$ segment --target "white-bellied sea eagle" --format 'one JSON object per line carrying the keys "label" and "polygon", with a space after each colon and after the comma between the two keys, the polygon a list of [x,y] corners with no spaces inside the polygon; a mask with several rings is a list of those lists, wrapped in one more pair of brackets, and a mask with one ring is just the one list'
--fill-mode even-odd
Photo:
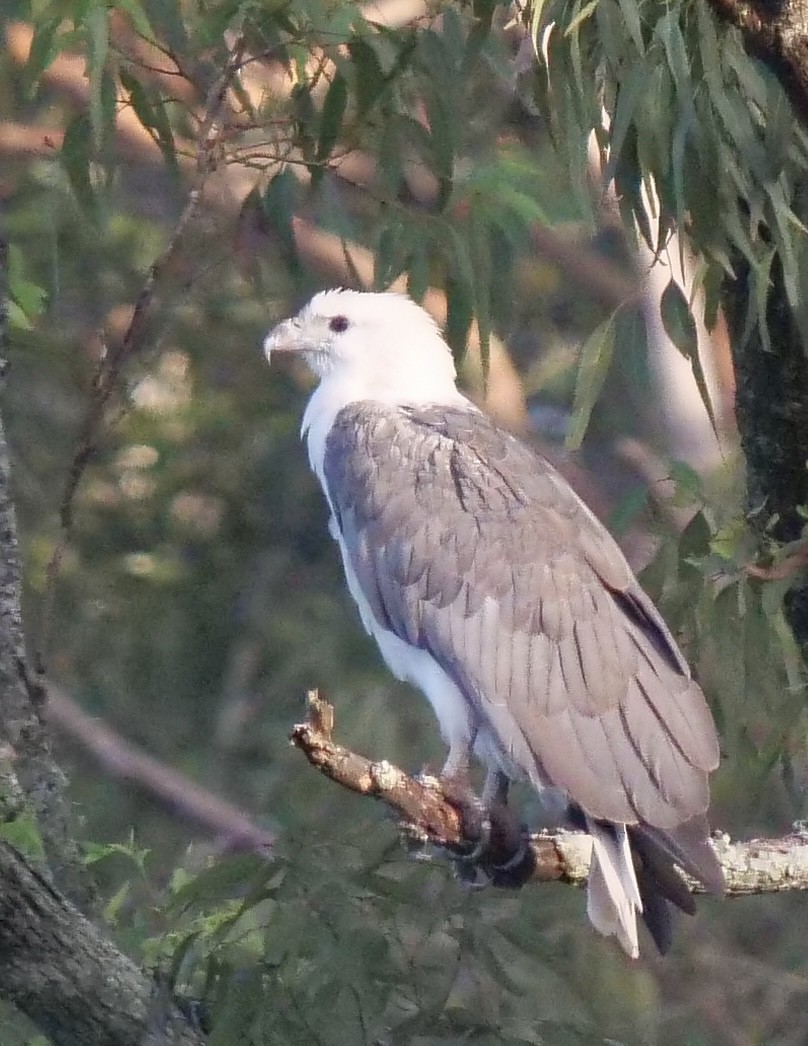
{"label": "white-bellied sea eagle", "polygon": [[424,310],[402,294],[332,290],[319,293],[295,317],[281,323],[265,338],[265,354],[296,352],[321,379],[303,416],[302,433],[331,512],[330,529],[340,548],[347,583],[364,623],[394,675],[420,688],[432,704],[450,752],[442,773],[447,779],[465,774],[472,751],[488,765],[484,799],[502,792],[506,779],[524,777],[538,790],[553,788],[566,794],[572,818],[594,838],[586,910],[596,930],[616,937],[630,957],[638,954],[636,914],[641,912],[661,951],[670,946],[669,900],[692,913],[693,900],[673,867],[677,865],[713,891],[722,892],[723,876],[707,837],[708,776],[720,759],[716,732],[706,701],[664,621],[636,580],[616,542],[551,465],[517,438],[500,428],[458,391],[452,355],[437,326]]}

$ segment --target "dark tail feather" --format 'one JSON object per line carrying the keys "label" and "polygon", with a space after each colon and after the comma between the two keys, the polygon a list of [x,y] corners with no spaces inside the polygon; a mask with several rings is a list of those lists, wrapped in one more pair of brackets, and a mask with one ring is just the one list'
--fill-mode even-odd
{"label": "dark tail feather", "polygon": [[643,905],[642,918],[660,954],[664,956],[670,949],[673,938],[673,929],[671,911],[667,900],[658,889],[658,885],[645,867],[641,866],[635,870],[641,899]]}
{"label": "dark tail feather", "polygon": [[692,894],[674,866],[674,862],[703,884],[708,891],[723,894],[725,886],[721,868],[709,843],[706,819],[701,815],[670,831],[664,831],[645,824],[627,827],[636,863],[636,875],[643,906],[643,919],[660,953],[665,955],[672,944],[672,922],[669,902],[691,916],[697,909]]}
{"label": "dark tail feather", "polygon": [[671,858],[687,873],[701,882],[709,893],[723,894],[726,888],[722,869],[709,842],[709,830],[706,819],[703,815],[698,815],[670,830],[663,830],[644,823],[631,827],[629,831],[651,843],[658,853],[666,854]]}

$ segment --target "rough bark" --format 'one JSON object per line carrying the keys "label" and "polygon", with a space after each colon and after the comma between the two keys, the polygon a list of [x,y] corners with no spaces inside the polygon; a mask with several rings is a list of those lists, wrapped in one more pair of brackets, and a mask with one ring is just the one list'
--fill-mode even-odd
{"label": "rough bark", "polygon": [[[722,302],[727,314],[737,383],[736,413],[747,470],[747,490],[750,521],[760,534],[784,544],[800,539],[804,522],[798,511],[808,503],[808,368],[804,343],[788,303],[782,275],[776,260],[772,270],[765,317],[772,345],[764,345],[757,328],[747,337],[742,336],[751,288],[748,262],[739,255],[732,259],[736,278],[727,282]],[[741,29],[747,48],[773,70],[788,93],[796,114],[808,125],[808,3],[804,0],[709,0],[719,15]],[[803,559],[799,557],[791,561],[796,582],[785,599],[785,609],[791,628],[808,662],[808,586],[804,580]]]}
{"label": "rough bark", "polygon": [[789,93],[793,104],[804,119],[808,119],[808,4],[803,0],[710,0],[717,12],[740,29],[750,50],[772,67]]}
{"label": "rough bark", "polygon": [[[473,850],[480,838],[467,832],[463,808],[445,794],[438,779],[413,778],[386,761],[373,761],[334,742],[332,735],[334,716],[332,707],[312,691],[308,700],[308,719],[294,727],[290,740],[320,772],[349,790],[381,800],[400,820],[406,833],[416,840],[464,853]],[[712,842],[724,872],[727,897],[808,889],[808,832],[796,831],[779,838],[734,842],[723,833],[715,833]],[[519,885],[528,880],[541,882],[560,881],[582,887],[588,878],[592,839],[583,832],[560,831],[539,833],[528,840],[532,858],[527,866],[519,859],[520,866],[528,872],[504,884]],[[494,816],[491,837],[486,846],[484,871],[509,863],[521,841],[509,833],[509,821],[498,822]],[[700,883],[687,879],[691,892],[704,892]]]}
{"label": "rough bark", "polygon": [[[727,282],[724,298],[736,377],[736,414],[746,466],[749,521],[760,535],[784,544],[800,539],[805,522],[800,509],[808,503],[808,362],[801,335],[788,303],[779,264],[772,265],[772,280],[767,301],[766,322],[770,335],[770,346],[764,345],[757,326],[744,338],[744,326],[751,287],[748,263],[738,255],[734,260],[736,279]],[[808,653],[808,589],[798,556],[794,572],[796,582],[786,597],[786,616],[805,657]]]}
{"label": "rough bark", "polygon": [[[69,831],[69,805],[65,796],[66,778],[52,756],[48,734],[43,720],[44,694],[33,677],[27,663],[21,612],[21,574],[15,515],[11,490],[11,471],[8,447],[0,417],[0,810],[5,820],[10,820],[29,805],[35,815],[44,846],[48,869],[58,886],[81,907],[91,904],[92,887]],[[6,243],[0,239],[0,358],[5,353]]]}
{"label": "rough bark", "polygon": [[119,952],[34,866],[7,844],[0,841],[0,978],[3,995],[14,1002],[58,1046],[199,1046],[204,1040],[193,1031],[182,1013],[133,962]]}
{"label": "rough bark", "polygon": [[[91,906],[92,886],[71,835],[65,776],[53,758],[44,716],[46,695],[27,665],[21,610],[21,576],[8,449],[0,419],[0,827],[32,812],[43,844],[44,857],[37,867],[0,838],[0,994],[23,1012],[58,1046],[153,1046],[176,1043],[191,1046],[202,1042],[176,1007],[147,977],[85,918],[67,896],[83,907]],[[0,237],[0,357],[5,347],[6,246]]]}

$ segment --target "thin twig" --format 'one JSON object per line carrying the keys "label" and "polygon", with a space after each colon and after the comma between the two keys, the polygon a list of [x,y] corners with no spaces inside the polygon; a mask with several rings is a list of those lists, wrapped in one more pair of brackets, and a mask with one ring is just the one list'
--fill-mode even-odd
{"label": "thin twig", "polygon": [[90,460],[97,450],[99,433],[106,408],[117,387],[122,369],[133,356],[143,351],[147,343],[145,336],[146,324],[156,298],[160,280],[176,255],[185,232],[198,211],[206,180],[217,167],[216,149],[222,126],[222,114],[228,89],[243,60],[244,42],[240,39],[233,48],[222,72],[211,87],[204,106],[205,113],[195,159],[196,179],[165,248],[150,266],[136,300],[129,323],[120,343],[102,358],[92,381],[89,403],[80,427],[75,453],[69,471],[59,510],[60,535],[46,568],[46,583],[38,639],[35,650],[35,664],[38,672],[44,673],[48,633],[53,616],[56,582],[72,535],[75,495]]}
{"label": "thin twig", "polygon": [[223,841],[225,849],[236,850],[248,849],[268,853],[274,845],[274,835],[259,826],[239,808],[211,792],[183,774],[144,752],[123,738],[105,722],[88,714],[69,696],[51,683],[45,684],[49,723],[90,754],[114,779],[130,782],[185,820],[193,822]]}

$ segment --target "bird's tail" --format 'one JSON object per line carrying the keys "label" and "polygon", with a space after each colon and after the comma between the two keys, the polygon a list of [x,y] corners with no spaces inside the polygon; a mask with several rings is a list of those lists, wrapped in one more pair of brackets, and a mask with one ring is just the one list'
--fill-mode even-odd
{"label": "bird's tail", "polygon": [[587,829],[593,840],[592,856],[588,882],[587,914],[595,929],[607,936],[616,936],[624,950],[631,958],[637,958],[639,954],[636,916],[643,908],[628,836],[625,826],[599,823],[587,818]]}

